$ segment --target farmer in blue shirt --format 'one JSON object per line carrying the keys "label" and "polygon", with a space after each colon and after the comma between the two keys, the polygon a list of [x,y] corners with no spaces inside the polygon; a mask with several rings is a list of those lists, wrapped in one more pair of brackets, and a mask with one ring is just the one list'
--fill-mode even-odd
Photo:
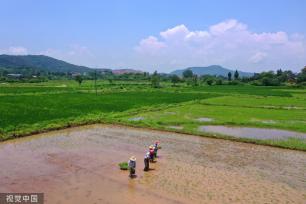
{"label": "farmer in blue shirt", "polygon": [[144,166],[144,171],[148,171],[149,169],[150,154],[148,151],[145,155],[144,159],[144,163],[145,167]]}
{"label": "farmer in blue shirt", "polygon": [[154,145],[154,157],[157,158],[157,154],[159,141],[156,141]]}
{"label": "farmer in blue shirt", "polygon": [[132,156],[128,162],[128,166],[130,171],[130,175],[129,175],[131,178],[135,175],[136,171],[136,157],[134,156]]}

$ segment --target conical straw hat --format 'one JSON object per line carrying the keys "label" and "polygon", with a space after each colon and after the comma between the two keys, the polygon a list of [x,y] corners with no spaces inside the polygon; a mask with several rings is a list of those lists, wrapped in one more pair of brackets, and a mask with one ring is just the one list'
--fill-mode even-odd
{"label": "conical straw hat", "polygon": [[135,156],[131,156],[130,159],[132,161],[136,161],[136,157]]}

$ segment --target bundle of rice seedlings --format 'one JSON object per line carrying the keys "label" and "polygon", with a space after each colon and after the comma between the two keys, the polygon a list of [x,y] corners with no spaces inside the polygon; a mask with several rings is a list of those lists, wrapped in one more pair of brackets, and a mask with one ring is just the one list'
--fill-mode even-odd
{"label": "bundle of rice seedlings", "polygon": [[121,170],[128,170],[128,163],[126,162],[122,162],[118,164]]}

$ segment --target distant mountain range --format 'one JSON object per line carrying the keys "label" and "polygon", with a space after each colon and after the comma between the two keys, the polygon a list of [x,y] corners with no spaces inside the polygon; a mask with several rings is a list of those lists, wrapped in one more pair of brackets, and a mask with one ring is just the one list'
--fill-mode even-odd
{"label": "distant mountain range", "polygon": [[[80,66],[76,65],[60,60],[48,56],[40,55],[0,55],[0,69],[4,68],[10,72],[8,73],[19,73],[18,70],[25,70],[29,69],[40,70],[51,72],[59,72],[68,73],[66,72],[77,73],[92,72],[94,69],[84,66]],[[189,69],[195,74],[200,75],[216,75],[227,76],[228,72],[234,73],[235,70],[225,68],[221,66],[217,65],[214,65],[206,67],[191,67],[184,69],[174,71],[169,74],[175,74],[181,77],[184,70]],[[114,74],[137,73],[143,73],[142,71],[133,69],[98,69],[101,71],[106,70],[110,71]],[[240,76],[252,76],[254,73],[243,72],[239,71]]]}
{"label": "distant mountain range", "polygon": [[[23,74],[27,69],[36,70],[40,70],[50,72],[57,72],[68,73],[66,72],[76,73],[93,72],[95,69],[84,66],[80,66],[76,65],[44,55],[0,55],[0,69],[4,68],[11,73],[18,73],[22,70]],[[142,71],[131,69],[112,69],[105,68],[101,69],[96,69],[102,72],[111,72],[114,74],[137,73],[143,73]]]}
{"label": "distant mountain range", "polygon": [[137,74],[144,73],[143,71],[131,69],[114,69],[116,70],[112,70],[112,73],[116,75],[118,75],[130,73]]}
{"label": "distant mountain range", "polygon": [[[181,76],[185,70],[189,69],[195,74],[200,76],[203,75],[211,75],[222,76],[227,77],[228,73],[232,71],[232,75],[235,71],[235,70],[222,67],[223,66],[215,65],[210,65],[212,66],[202,67],[189,67],[184,69],[176,70],[170,73],[171,74]],[[248,72],[243,72],[238,70],[239,75],[242,77],[247,77],[252,76],[255,74]]]}
{"label": "distant mountain range", "polygon": [[87,67],[83,66],[80,66],[68,63],[64,61],[60,60],[50,57],[42,55],[17,55],[19,56],[11,55],[0,55],[0,67],[5,68],[16,70],[17,69],[23,69],[28,68],[47,71],[50,72],[77,72],[81,73],[91,71],[91,69]]}

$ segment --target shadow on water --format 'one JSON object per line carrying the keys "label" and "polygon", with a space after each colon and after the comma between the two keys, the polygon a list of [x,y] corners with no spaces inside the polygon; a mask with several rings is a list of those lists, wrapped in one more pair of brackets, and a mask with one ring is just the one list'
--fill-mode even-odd
{"label": "shadow on water", "polygon": [[134,179],[138,177],[136,174],[134,175],[128,176],[132,179]]}

